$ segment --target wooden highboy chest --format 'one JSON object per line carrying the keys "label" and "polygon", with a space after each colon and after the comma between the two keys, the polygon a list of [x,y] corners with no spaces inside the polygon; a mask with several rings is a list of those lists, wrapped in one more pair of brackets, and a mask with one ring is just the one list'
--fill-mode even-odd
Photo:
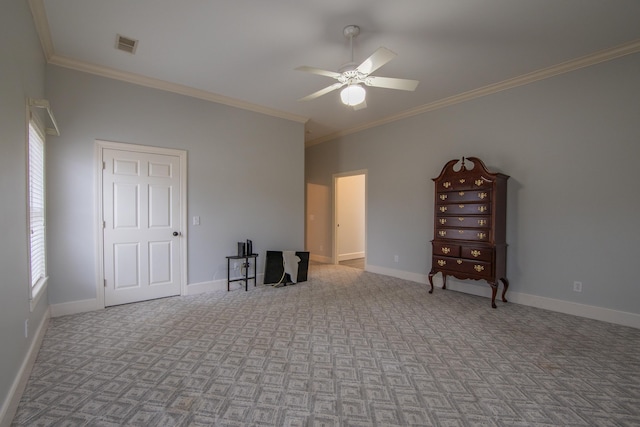
{"label": "wooden highboy chest", "polygon": [[432,267],[428,276],[431,288],[429,293],[433,293],[433,276],[439,272],[443,276],[443,289],[446,289],[446,276],[453,276],[459,279],[485,280],[492,288],[491,307],[496,308],[495,300],[499,281],[503,283],[502,301],[507,302],[505,295],[509,284],[506,275],[506,201],[508,176],[500,173],[490,173],[480,159],[472,157],[460,160],[455,159],[447,163],[438,177],[433,179],[435,183],[434,224],[434,238],[432,242]]}

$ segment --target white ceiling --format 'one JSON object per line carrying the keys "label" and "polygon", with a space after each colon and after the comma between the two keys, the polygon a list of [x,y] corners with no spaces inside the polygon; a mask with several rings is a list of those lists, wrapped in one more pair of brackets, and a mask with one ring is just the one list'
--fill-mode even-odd
{"label": "white ceiling", "polygon": [[[307,123],[306,141],[311,143],[490,92],[640,50],[640,0],[180,0],[30,0],[48,61],[56,64],[184,93]],[[351,23],[361,27],[361,33],[354,41],[355,59],[359,63],[383,45],[398,55],[372,75],[420,80],[415,93],[368,87],[367,109],[355,111],[340,104],[338,90],[306,103],[296,100],[335,82],[329,78],[294,70],[301,64],[336,71],[350,59],[349,41],[343,35],[343,28]],[[115,49],[117,33],[140,41],[134,56]]]}

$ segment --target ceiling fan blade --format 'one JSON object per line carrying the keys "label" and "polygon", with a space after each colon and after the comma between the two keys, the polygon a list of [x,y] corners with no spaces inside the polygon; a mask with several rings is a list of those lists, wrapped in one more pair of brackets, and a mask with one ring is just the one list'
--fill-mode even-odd
{"label": "ceiling fan blade", "polygon": [[361,64],[355,69],[363,74],[367,75],[373,72],[387,63],[394,58],[396,54],[390,50],[384,47],[380,47],[368,58]]}
{"label": "ceiling fan blade", "polygon": [[312,100],[321,96],[337,89],[343,86],[346,83],[342,83],[338,82],[334,84],[324,88],[305,97],[299,99],[299,101],[305,101]]}
{"label": "ceiling fan blade", "polygon": [[316,74],[329,77],[336,79],[340,77],[342,75],[339,73],[335,72],[307,66],[301,66],[294,69],[296,70]]}
{"label": "ceiling fan blade", "polygon": [[362,102],[361,103],[356,105],[352,107],[354,111],[360,110],[368,107],[367,106],[366,100]]}
{"label": "ceiling fan blade", "polygon": [[369,86],[385,88],[402,90],[409,91],[414,91],[420,82],[416,80],[403,79],[384,77],[370,76],[365,79],[365,85]]}

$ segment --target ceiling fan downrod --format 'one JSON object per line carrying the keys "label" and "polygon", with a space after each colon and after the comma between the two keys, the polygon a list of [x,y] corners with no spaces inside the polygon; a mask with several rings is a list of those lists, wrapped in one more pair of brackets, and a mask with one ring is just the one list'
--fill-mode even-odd
{"label": "ceiling fan downrod", "polygon": [[354,64],[354,57],[353,40],[360,32],[360,27],[356,25],[347,25],[343,30],[343,32],[344,36],[348,38],[350,42],[351,58],[350,62]]}

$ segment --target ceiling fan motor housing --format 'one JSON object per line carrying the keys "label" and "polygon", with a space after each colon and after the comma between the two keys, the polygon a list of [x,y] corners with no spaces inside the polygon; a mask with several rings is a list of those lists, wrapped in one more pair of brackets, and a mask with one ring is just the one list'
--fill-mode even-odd
{"label": "ceiling fan motor housing", "polygon": [[341,71],[341,76],[337,80],[341,82],[341,83],[350,84],[364,83],[366,79],[367,75],[364,74],[355,69],[345,71]]}

